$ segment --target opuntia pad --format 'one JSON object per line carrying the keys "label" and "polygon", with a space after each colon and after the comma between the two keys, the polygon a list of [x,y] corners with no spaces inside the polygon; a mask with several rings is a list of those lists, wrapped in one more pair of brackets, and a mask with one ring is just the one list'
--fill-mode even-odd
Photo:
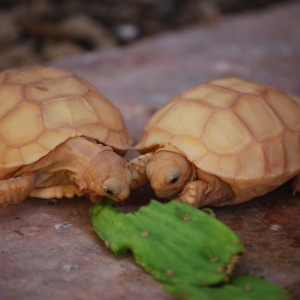
{"label": "opuntia pad", "polygon": [[116,254],[121,255],[128,249],[132,251],[137,263],[158,280],[168,284],[211,285],[224,281],[232,271],[237,261],[238,255],[243,251],[244,247],[239,237],[227,226],[209,214],[176,200],[171,201],[165,205],[152,199],[149,205],[140,208],[137,212],[124,214],[111,205],[101,203],[90,209],[90,216],[95,231],[112,251]]}

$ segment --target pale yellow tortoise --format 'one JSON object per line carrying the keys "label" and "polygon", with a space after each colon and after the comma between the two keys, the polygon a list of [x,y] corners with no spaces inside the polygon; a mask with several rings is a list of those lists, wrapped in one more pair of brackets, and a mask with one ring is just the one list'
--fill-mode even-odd
{"label": "pale yellow tortoise", "polygon": [[165,198],[175,197],[179,194],[178,199],[195,206],[214,205],[219,206],[237,204],[264,194],[274,189],[296,175],[293,185],[293,194],[300,190],[300,148],[299,143],[300,121],[300,98],[271,87],[261,84],[237,78],[228,78],[210,81],[189,90],[177,96],[155,113],[146,126],[142,139],[135,148],[143,154],[127,164],[133,175],[132,188],[136,188],[148,180],[158,197]]}
{"label": "pale yellow tortoise", "polygon": [[118,109],[111,103],[93,86],[83,79],[67,71],[52,67],[35,66],[26,68],[6,70],[0,74],[0,206],[20,202],[28,196],[44,198],[83,196],[83,193],[96,202],[102,196],[108,196],[116,200],[123,200],[128,197],[131,178],[130,172],[127,168],[124,158],[120,156],[125,153],[130,143],[122,117]]}

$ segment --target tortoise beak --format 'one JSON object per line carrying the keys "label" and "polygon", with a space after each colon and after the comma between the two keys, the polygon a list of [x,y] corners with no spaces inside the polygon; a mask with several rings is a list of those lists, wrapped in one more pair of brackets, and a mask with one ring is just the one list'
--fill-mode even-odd
{"label": "tortoise beak", "polygon": [[96,203],[99,203],[101,201],[102,197],[103,196],[98,195],[95,191],[92,190],[87,188],[88,189],[84,189],[83,191],[85,195],[86,196],[92,201]]}
{"label": "tortoise beak", "polygon": [[183,189],[179,189],[177,190],[161,191],[159,191],[155,190],[155,194],[160,198],[164,198],[169,199],[173,198],[179,194],[182,190]]}

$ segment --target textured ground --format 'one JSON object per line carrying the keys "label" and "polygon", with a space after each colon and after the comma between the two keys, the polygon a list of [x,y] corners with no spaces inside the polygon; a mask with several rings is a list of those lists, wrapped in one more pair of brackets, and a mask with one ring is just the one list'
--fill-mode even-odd
{"label": "textured ground", "polygon": [[[140,138],[143,126],[153,113],[158,108],[173,96],[197,84],[217,77],[238,76],[272,85],[300,96],[299,76],[300,72],[300,2],[290,4],[263,12],[242,15],[224,19],[206,26],[190,28],[179,32],[173,32],[141,41],[129,47],[100,53],[93,53],[52,63],[75,72],[91,81],[122,110],[131,136],[136,141]],[[19,205],[6,207],[0,210],[0,299],[121,299],[174,299],[163,291],[161,285],[136,265],[129,254],[124,257],[116,258],[103,244],[93,231],[88,216],[88,210],[93,204],[84,198],[58,200],[55,206],[41,199],[28,199]],[[241,260],[236,273],[251,271],[256,275],[286,288],[291,294],[293,299],[300,299],[300,196],[292,197],[288,183],[269,194],[240,205],[215,209],[217,216],[241,236],[248,250]],[[144,203],[154,196],[147,186],[133,193],[129,203],[123,209],[127,211],[136,209],[138,200],[142,199]],[[128,157],[136,156],[135,152],[129,152]]]}

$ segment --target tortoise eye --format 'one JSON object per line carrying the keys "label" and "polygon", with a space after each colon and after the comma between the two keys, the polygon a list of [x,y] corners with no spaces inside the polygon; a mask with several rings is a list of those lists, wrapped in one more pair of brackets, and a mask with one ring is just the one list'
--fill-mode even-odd
{"label": "tortoise eye", "polygon": [[178,177],[173,178],[170,182],[171,183],[173,184],[177,182],[178,181]]}
{"label": "tortoise eye", "polygon": [[178,181],[180,177],[180,172],[178,170],[175,170],[171,171],[168,175],[168,183],[173,184],[175,184],[177,181],[178,183]]}

